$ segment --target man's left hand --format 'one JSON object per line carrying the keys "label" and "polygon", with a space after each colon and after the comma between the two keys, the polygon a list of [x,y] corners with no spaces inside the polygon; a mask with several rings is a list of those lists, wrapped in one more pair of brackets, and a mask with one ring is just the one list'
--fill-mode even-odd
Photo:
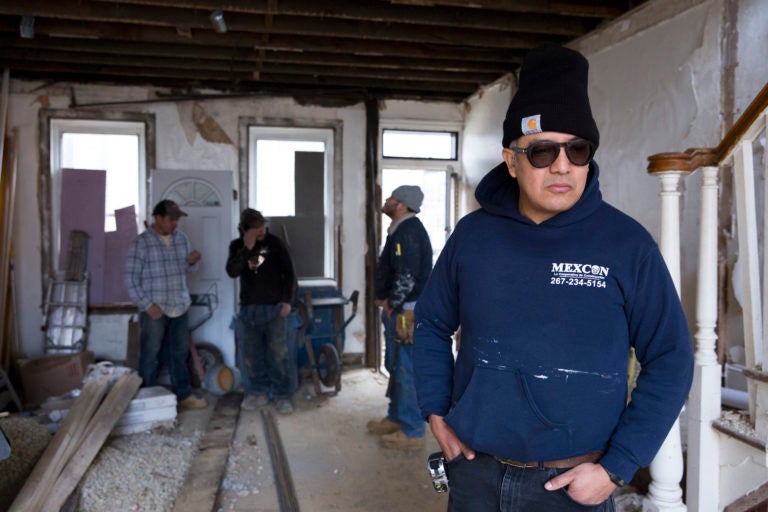
{"label": "man's left hand", "polygon": [[198,262],[201,258],[201,255],[199,251],[195,250],[190,253],[190,254],[187,260],[188,265],[193,265]]}
{"label": "man's left hand", "polygon": [[291,305],[288,303],[281,303],[281,308],[280,315],[282,318],[286,318],[290,313],[291,309]]}
{"label": "man's left hand", "polygon": [[388,299],[385,299],[382,303],[382,308],[385,314],[388,321],[392,321],[392,314],[394,310],[390,305]]}
{"label": "man's left hand", "polygon": [[554,491],[566,487],[569,496],[574,500],[584,505],[597,505],[608,499],[617,486],[613,483],[605,470],[599,463],[583,463],[553,478],[544,485],[548,491]]}

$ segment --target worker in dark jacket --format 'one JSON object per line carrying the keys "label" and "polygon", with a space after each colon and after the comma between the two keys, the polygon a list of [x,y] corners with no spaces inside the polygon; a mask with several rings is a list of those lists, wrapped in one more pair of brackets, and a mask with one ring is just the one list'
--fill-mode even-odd
{"label": "worker in dark jacket", "polygon": [[242,211],[239,227],[240,237],[230,243],[226,269],[228,276],[240,279],[240,308],[235,320],[236,337],[239,361],[246,395],[242,404],[243,409],[252,410],[265,405],[273,398],[278,412],[288,415],[294,409],[290,400],[290,379],[288,353],[286,319],[290,313],[295,281],[293,266],[290,256],[281,240],[268,232],[265,218],[256,210],[248,208]]}
{"label": "worker in dark jacket", "polygon": [[432,267],[432,248],[427,232],[416,215],[420,210],[424,195],[418,186],[404,185],[395,189],[382,207],[382,211],[392,219],[384,248],[378,260],[375,275],[375,295],[377,302],[382,308],[382,320],[385,331],[385,366],[390,375],[390,385],[388,389],[389,404],[387,416],[378,420],[371,420],[366,427],[371,433],[381,435],[380,444],[385,448],[408,449],[424,445],[425,424],[419,410],[414,383],[412,357],[414,321],[414,306],[425,285]]}
{"label": "worker in dark jacket", "polygon": [[[592,159],[600,140],[587,95],[588,62],[580,53],[556,45],[531,50],[522,64],[518,88],[503,124],[503,162],[483,177],[474,195],[482,207],[461,219],[441,254],[417,306],[414,359],[419,403],[444,454],[450,489],[449,512],[499,511],[542,512],[584,511],[613,512],[612,491],[653,460],[686,400],[693,374],[692,340],[678,295],[656,242],[638,222],[601,200],[598,164]],[[633,348],[642,368],[627,405],[629,353]],[[451,337],[460,325],[462,336],[458,354],[454,360]]]}

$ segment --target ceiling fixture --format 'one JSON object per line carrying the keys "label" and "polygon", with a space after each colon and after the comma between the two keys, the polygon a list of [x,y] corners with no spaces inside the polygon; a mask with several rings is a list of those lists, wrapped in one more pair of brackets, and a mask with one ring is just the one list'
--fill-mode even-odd
{"label": "ceiling fixture", "polygon": [[20,36],[22,38],[29,39],[33,39],[35,35],[34,28],[34,16],[28,15],[22,15],[21,18],[19,30]]}
{"label": "ceiling fixture", "polygon": [[217,9],[212,11],[209,17],[211,21],[212,25],[214,29],[217,33],[227,33],[227,27],[224,18],[223,12],[221,9]]}

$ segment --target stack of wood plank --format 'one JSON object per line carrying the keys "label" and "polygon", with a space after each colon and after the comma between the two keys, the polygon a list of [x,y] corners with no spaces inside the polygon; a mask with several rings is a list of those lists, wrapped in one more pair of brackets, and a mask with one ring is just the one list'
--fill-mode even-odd
{"label": "stack of wood plank", "polygon": [[142,379],[135,373],[125,373],[110,387],[110,379],[106,377],[88,381],[83,387],[81,394],[74,402],[66,417],[12,504],[9,512],[30,512],[45,511],[58,512],[76,486],[98,453],[110,433],[138,390]]}
{"label": "stack of wood plank", "polygon": [[[175,424],[177,413],[177,402],[175,394],[162,386],[154,386],[140,389],[116,423],[110,435],[124,435],[147,431],[159,427],[165,427],[172,428]],[[41,409],[45,410],[51,422],[48,427],[50,431],[55,432],[62,421],[68,414],[75,399],[53,399],[41,404]]]}

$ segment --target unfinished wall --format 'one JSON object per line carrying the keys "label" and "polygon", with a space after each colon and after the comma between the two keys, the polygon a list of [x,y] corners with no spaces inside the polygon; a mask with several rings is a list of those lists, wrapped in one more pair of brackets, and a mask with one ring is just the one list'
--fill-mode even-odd
{"label": "unfinished wall", "polygon": [[[365,239],[365,111],[362,104],[343,108],[306,107],[286,98],[226,99],[174,102],[139,102],[153,97],[150,89],[100,86],[41,87],[36,83],[12,81],[9,128],[18,128],[20,140],[20,167],[13,241],[16,255],[16,279],[22,350],[28,357],[42,353],[41,317],[42,288],[38,191],[38,167],[49,165],[38,161],[38,113],[41,107],[67,109],[75,102],[79,105],[92,105],[101,103],[139,101],[120,105],[93,106],[88,109],[109,112],[138,112],[154,114],[156,122],[156,167],[162,169],[187,169],[231,171],[236,179],[239,166],[239,117],[277,118],[301,124],[301,120],[322,121],[342,121],[342,189],[343,198],[341,215],[342,223],[342,289],[347,296],[355,289],[361,291],[358,315],[346,329],[345,353],[364,353]],[[381,118],[459,123],[463,122],[463,108],[459,105],[440,103],[428,104],[404,101],[381,103]],[[125,336],[127,316],[94,317],[92,339],[99,338],[105,343],[105,355],[113,356],[120,352],[120,340]],[[224,334],[225,338],[233,336],[231,331]]]}
{"label": "unfinished wall", "polygon": [[[164,169],[200,169],[238,172],[238,119],[242,116],[252,116],[295,119],[340,120],[343,124],[342,158],[344,169],[343,180],[344,196],[341,215],[344,220],[342,231],[344,288],[347,293],[354,288],[364,289],[363,255],[365,251],[363,218],[364,196],[353,192],[364,189],[364,111],[361,105],[339,109],[300,106],[287,99],[241,99],[174,103],[144,103],[96,107],[101,111],[136,111],[155,114],[157,139],[156,167]],[[73,88],[42,88],[30,93],[38,84],[13,81],[9,127],[18,129],[20,138],[20,165],[13,241],[16,259],[16,291],[19,303],[19,320],[23,352],[32,357],[42,352],[40,325],[41,319],[42,288],[38,191],[38,166],[48,164],[38,162],[38,113],[41,105],[53,108],[69,108],[72,95],[76,95],[78,104],[135,100],[150,97],[150,91],[140,88],[77,86]],[[347,351],[363,352],[363,319],[361,314],[348,326]],[[122,333],[124,326],[122,320],[115,328]]]}
{"label": "unfinished wall", "polygon": [[[647,157],[655,153],[713,146],[719,142],[721,130],[721,77],[723,70],[721,52],[724,0],[652,0],[603,28],[571,44],[590,60],[590,94],[592,109],[601,133],[601,143],[595,158],[601,169],[600,181],[604,199],[635,218],[658,239],[660,225],[659,180],[646,174]],[[470,99],[464,136],[463,162],[468,182],[475,184],[498,160],[498,141],[509,93],[503,84],[496,84]],[[768,12],[760,0],[740,0],[738,4],[738,60],[735,85],[735,112],[740,114],[768,79],[768,68],[764,64],[764,50],[768,45]],[[682,200],[682,296],[689,319],[693,324],[698,235],[699,175],[687,179]]]}

